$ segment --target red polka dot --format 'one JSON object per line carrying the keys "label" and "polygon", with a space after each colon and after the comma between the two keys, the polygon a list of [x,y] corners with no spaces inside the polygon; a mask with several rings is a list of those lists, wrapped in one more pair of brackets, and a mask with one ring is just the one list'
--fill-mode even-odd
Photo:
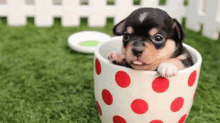
{"label": "red polka dot", "polygon": [[188,79],[188,86],[190,86],[190,87],[194,85],[196,79],[196,75],[197,75],[196,71],[193,71],[190,75]]}
{"label": "red polka dot", "polygon": [[129,86],[131,81],[129,76],[126,72],[122,71],[118,71],[115,75],[115,80],[118,85],[123,88],[125,88]]}
{"label": "red polka dot", "polygon": [[99,114],[102,115],[102,111],[100,106],[98,102],[99,101],[96,101],[97,109]]}
{"label": "red polka dot", "polygon": [[168,89],[169,85],[169,80],[166,78],[162,77],[158,77],[153,81],[152,86],[153,90],[158,93],[160,93],[164,92]]}
{"label": "red polka dot", "polygon": [[101,71],[101,65],[98,59],[96,59],[95,62],[95,69],[97,74],[100,75]]}
{"label": "red polka dot", "polygon": [[149,123],[164,123],[160,120],[154,120]]}
{"label": "red polka dot", "polygon": [[125,119],[122,117],[117,115],[113,117],[113,123],[127,123]]}
{"label": "red polka dot", "polygon": [[181,117],[181,119],[177,122],[180,123],[184,123],[186,119],[187,115],[186,113],[185,115]]}
{"label": "red polka dot", "polygon": [[136,99],[132,102],[131,106],[132,110],[136,113],[138,114],[142,114],[146,112],[147,110],[148,112],[148,106],[147,102],[141,99]]}
{"label": "red polka dot", "polygon": [[113,98],[111,93],[106,89],[105,88],[102,92],[102,98],[107,105],[111,105],[113,101]]}
{"label": "red polka dot", "polygon": [[184,101],[185,100],[181,97],[176,98],[173,102],[172,101],[171,107],[170,107],[173,112],[177,112],[178,111],[182,108]]}

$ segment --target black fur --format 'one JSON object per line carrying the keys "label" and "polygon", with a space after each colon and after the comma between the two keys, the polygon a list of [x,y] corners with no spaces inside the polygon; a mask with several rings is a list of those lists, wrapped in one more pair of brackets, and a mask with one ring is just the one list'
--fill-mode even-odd
{"label": "black fur", "polygon": [[[116,35],[120,36],[120,35],[124,36],[123,41],[123,47],[125,48],[131,40],[133,42],[132,45],[135,46],[143,46],[144,42],[151,42],[155,47],[158,50],[164,47],[167,39],[171,39],[175,41],[177,49],[176,50],[171,57],[171,58],[175,58],[185,53],[187,54],[187,59],[185,59],[181,60],[184,66],[187,67],[193,65],[192,58],[189,52],[183,47],[182,43],[184,39],[185,35],[186,36],[182,28],[180,23],[175,19],[170,17],[166,12],[160,9],[156,8],[139,8],[133,12],[126,18],[117,24],[113,27],[113,34]],[[158,30],[158,34],[162,35],[164,39],[164,41],[159,42],[155,42],[155,36],[151,36],[148,32],[153,28],[159,29]],[[140,19],[139,19],[141,14],[144,14],[142,13],[147,13],[146,19],[145,17],[141,23]],[[134,29],[133,30],[132,34],[128,34],[127,30],[127,27],[131,27]],[[129,36],[129,40],[125,40],[125,36]],[[125,66],[129,63],[124,63]]]}

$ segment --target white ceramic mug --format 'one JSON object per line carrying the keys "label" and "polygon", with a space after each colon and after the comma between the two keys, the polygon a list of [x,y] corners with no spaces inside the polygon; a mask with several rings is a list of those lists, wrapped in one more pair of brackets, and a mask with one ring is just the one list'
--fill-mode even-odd
{"label": "white ceramic mug", "polygon": [[172,77],[160,77],[156,71],[150,71],[136,70],[128,68],[121,66],[115,65],[108,60],[107,55],[113,51],[117,51],[120,52],[122,48],[122,37],[113,37],[111,40],[98,45],[95,51],[94,64],[94,87],[96,103],[98,110],[99,115],[102,123],[184,123],[189,113],[192,106],[198,83],[199,76],[202,58],[199,52],[193,48],[185,44],[183,46],[187,48],[192,55],[194,63],[194,65],[184,70],[180,70],[176,76]]}

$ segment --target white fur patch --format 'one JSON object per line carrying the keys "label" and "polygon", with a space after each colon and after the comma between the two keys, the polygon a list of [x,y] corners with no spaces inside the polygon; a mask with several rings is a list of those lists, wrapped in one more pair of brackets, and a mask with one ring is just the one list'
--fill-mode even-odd
{"label": "white fur patch", "polygon": [[171,63],[162,62],[159,66],[157,72],[161,75],[159,76],[165,77],[169,77],[177,75],[178,71],[178,69],[176,65]]}
{"label": "white fur patch", "polygon": [[145,18],[147,17],[148,13],[149,12],[143,12],[145,13],[141,13],[139,17],[139,21],[142,23]]}

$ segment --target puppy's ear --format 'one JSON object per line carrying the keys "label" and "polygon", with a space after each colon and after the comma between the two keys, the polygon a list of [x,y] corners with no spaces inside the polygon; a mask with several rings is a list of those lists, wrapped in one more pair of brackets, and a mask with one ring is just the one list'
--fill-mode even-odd
{"label": "puppy's ear", "polygon": [[172,19],[172,28],[173,28],[177,39],[182,42],[184,39],[185,36],[186,38],[186,35],[183,30],[181,25],[176,19]]}
{"label": "puppy's ear", "polygon": [[123,29],[124,31],[125,20],[126,19],[123,20],[117,24],[113,27],[113,34],[118,36],[122,35]]}

